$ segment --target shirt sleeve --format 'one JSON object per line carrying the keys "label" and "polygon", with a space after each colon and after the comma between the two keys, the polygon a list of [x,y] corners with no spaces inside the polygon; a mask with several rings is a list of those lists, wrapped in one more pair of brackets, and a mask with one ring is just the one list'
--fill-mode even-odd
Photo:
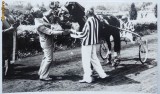
{"label": "shirt sleeve", "polygon": [[37,28],[37,32],[38,31],[45,34],[50,35],[51,35],[51,30],[43,25],[41,25]]}
{"label": "shirt sleeve", "polygon": [[82,32],[75,32],[74,37],[74,38],[78,38],[82,39],[86,37],[89,31],[89,21],[90,23],[89,19],[88,19],[85,24],[82,30]]}
{"label": "shirt sleeve", "polygon": [[43,25],[42,25],[38,27],[37,30],[38,31],[45,34],[50,35],[58,35],[63,33],[65,31],[59,30],[52,30]]}

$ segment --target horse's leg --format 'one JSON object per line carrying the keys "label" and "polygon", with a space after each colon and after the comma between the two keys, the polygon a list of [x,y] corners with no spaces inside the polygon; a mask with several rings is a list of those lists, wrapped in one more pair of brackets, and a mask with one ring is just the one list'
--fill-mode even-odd
{"label": "horse's leg", "polygon": [[109,63],[111,63],[111,57],[112,59],[111,54],[111,45],[112,47],[110,40],[110,35],[108,35],[106,36],[106,40],[108,47],[108,48],[110,52],[108,60],[109,60]]}
{"label": "horse's leg", "polygon": [[113,30],[113,34],[112,34],[114,41],[114,52],[118,53],[116,54],[119,55],[120,55],[121,43],[120,37],[120,33],[119,30]]}
{"label": "horse's leg", "polygon": [[77,21],[80,26],[80,30],[81,32],[83,28],[85,23],[85,19],[83,18],[78,18]]}

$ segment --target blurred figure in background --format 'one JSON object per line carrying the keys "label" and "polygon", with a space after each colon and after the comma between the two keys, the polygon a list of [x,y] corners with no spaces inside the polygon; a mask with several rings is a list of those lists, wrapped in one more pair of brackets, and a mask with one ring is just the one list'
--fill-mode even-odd
{"label": "blurred figure in background", "polygon": [[13,16],[10,13],[10,11],[8,7],[8,4],[5,4],[5,18],[3,22],[2,20],[2,54],[3,52],[2,59],[3,70],[2,74],[3,72],[3,77],[12,77],[12,76],[14,73],[14,67],[13,69],[14,65],[12,63],[11,65],[11,60],[13,52],[13,35],[15,31],[16,33],[16,29],[19,25],[19,22],[15,20]]}

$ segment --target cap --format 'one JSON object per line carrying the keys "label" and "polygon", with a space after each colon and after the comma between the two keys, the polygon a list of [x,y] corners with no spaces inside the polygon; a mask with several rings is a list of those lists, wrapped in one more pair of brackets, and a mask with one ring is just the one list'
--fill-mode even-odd
{"label": "cap", "polygon": [[53,9],[59,7],[59,1],[54,2],[53,0],[49,5],[50,8]]}
{"label": "cap", "polygon": [[126,16],[121,16],[123,17],[120,19],[125,20],[128,18]]}

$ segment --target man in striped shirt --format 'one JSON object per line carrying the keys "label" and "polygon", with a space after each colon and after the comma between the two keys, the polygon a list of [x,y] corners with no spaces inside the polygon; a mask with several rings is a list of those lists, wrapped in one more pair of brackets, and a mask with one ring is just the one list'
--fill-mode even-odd
{"label": "man in striped shirt", "polygon": [[92,63],[93,67],[99,75],[99,77],[103,79],[104,78],[107,76],[102,67],[96,53],[96,45],[98,42],[98,36],[99,28],[99,24],[98,20],[93,16],[95,16],[94,14],[94,10],[95,9],[91,8],[87,11],[86,15],[87,13],[88,18],[82,30],[82,32],[74,32],[72,31],[73,35],[74,33],[74,38],[81,38],[82,40],[82,49],[81,47],[82,55],[82,64],[84,72],[83,79],[78,82],[85,83],[83,82],[90,83],[91,83],[93,79],[92,79],[91,75],[92,75],[91,65]]}
{"label": "man in striped shirt", "polygon": [[[121,24],[121,28],[125,30],[128,30],[134,32],[135,28],[134,30],[134,25],[132,21],[129,21],[127,17],[123,16],[121,20],[122,20]],[[130,33],[126,31],[122,31],[120,35],[120,36],[130,40],[131,43],[135,42],[133,41],[133,37],[132,33]]]}

